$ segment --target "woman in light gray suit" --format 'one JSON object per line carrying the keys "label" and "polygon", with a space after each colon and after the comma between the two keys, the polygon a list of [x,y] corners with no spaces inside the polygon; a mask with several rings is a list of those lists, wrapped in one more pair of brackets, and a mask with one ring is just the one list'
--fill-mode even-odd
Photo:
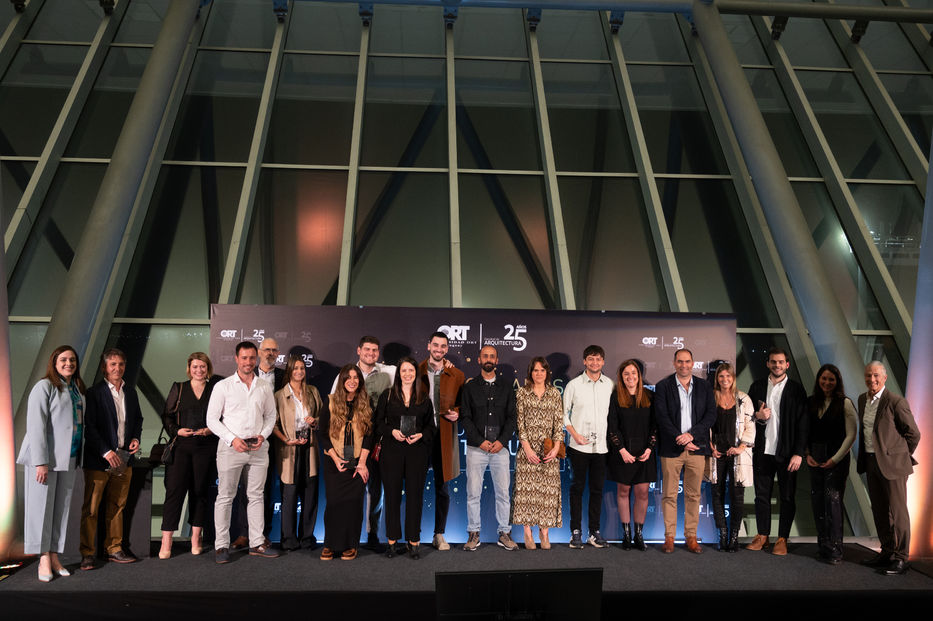
{"label": "woman in light gray suit", "polygon": [[80,376],[78,356],[72,346],[57,347],[50,357],[46,374],[33,388],[28,399],[26,432],[17,463],[25,465],[25,494],[24,553],[40,555],[38,575],[40,581],[49,582],[55,574],[66,576],[71,574],[61,563],[58,556],[64,549],[68,517],[77,464],[80,457],[85,406],[85,386]]}

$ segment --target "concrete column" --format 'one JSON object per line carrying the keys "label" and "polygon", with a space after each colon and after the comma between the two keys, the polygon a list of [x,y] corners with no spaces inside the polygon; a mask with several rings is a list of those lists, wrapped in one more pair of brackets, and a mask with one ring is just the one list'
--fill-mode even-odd
{"label": "concrete column", "polygon": [[[70,343],[83,358],[97,316],[97,309],[103,302],[110,272],[113,268],[141,181],[162,120],[164,109],[198,12],[199,3],[186,0],[173,0],[166,14],[163,25],[130,108],[96,199],[41,347],[26,385],[30,388],[44,372],[48,357],[57,345]],[[22,398],[17,415],[17,437],[21,437],[26,399]],[[94,369],[94,361],[85,361],[84,370]]]}
{"label": "concrete column", "polygon": [[699,38],[709,62],[768,224],[780,251],[782,261],[796,296],[820,362],[832,362],[838,365],[847,384],[854,388],[862,384],[863,364],[841,308],[835,300],[832,287],[820,263],[817,250],[780,158],[753,94],[731,45],[716,6],[697,0],[693,7],[693,16]]}

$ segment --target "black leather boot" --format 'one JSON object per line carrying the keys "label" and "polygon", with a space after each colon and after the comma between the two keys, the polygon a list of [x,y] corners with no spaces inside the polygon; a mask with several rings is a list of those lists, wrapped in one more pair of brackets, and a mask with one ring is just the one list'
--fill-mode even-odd
{"label": "black leather boot", "polygon": [[642,533],[643,525],[642,523],[634,523],[634,528],[633,547],[638,550],[642,551],[646,551],[647,547],[644,541]]}
{"label": "black leather boot", "polygon": [[631,531],[631,527],[630,523],[622,522],[622,531],[621,546],[623,550],[629,550],[632,548]]}
{"label": "black leather boot", "polygon": [[719,528],[719,538],[718,551],[724,552],[728,551],[729,543],[729,528]]}
{"label": "black leather boot", "polygon": [[738,545],[739,527],[734,527],[729,534],[728,548],[728,552],[733,553],[737,552],[739,546]]}

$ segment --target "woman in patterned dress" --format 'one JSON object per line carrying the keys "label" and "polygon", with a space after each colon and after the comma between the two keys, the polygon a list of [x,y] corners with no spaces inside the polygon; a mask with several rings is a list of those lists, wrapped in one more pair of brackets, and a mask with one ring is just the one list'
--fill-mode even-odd
{"label": "woman in patterned dress", "polygon": [[[536,549],[531,526],[538,525],[541,549],[550,549],[548,528],[562,526],[561,503],[561,485],[558,455],[564,435],[562,402],[560,392],[552,384],[549,363],[542,357],[534,357],[530,363],[525,385],[517,391],[516,400],[518,434],[522,449],[516,456],[514,493],[512,507],[512,523],[524,525],[524,542],[526,549]],[[553,447],[546,453],[543,448],[545,439],[553,440]]]}

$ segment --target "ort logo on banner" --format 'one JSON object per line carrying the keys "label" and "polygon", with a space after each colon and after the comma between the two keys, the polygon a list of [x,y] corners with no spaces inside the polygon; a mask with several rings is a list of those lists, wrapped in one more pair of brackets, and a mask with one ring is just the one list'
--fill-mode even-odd
{"label": "ort logo on banner", "polygon": [[219,334],[221,339],[236,339],[238,335],[238,331],[234,329],[225,329],[221,330]]}

